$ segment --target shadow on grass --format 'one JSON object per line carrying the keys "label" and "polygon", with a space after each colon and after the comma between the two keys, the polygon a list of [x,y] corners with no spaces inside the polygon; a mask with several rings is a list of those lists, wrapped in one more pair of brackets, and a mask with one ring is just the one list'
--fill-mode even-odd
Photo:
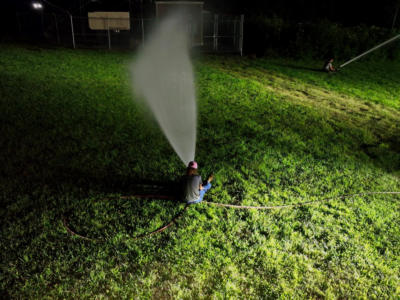
{"label": "shadow on grass", "polygon": [[68,186],[72,186],[83,191],[95,191],[101,193],[119,193],[124,195],[143,194],[166,195],[177,195],[177,180],[159,180],[119,175],[111,171],[102,170],[101,174],[82,169],[67,166],[55,168],[39,160],[29,162],[31,170],[35,170],[35,172],[28,171],[23,169],[16,169],[6,174],[7,181],[15,184],[19,193],[25,193],[29,194],[34,191],[40,186],[47,186],[53,190],[60,191],[64,190]]}
{"label": "shadow on grass", "polygon": [[[300,66],[292,64],[282,64],[276,63],[275,65],[286,68],[294,69],[298,70],[309,71],[319,73],[323,73],[328,74],[322,67],[320,68],[316,68],[304,66]],[[333,73],[328,73],[331,74]]]}

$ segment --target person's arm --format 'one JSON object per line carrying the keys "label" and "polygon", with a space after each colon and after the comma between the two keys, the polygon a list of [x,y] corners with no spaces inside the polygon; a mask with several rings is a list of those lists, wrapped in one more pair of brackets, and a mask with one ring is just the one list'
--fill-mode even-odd
{"label": "person's arm", "polygon": [[203,188],[204,188],[202,184],[202,180],[200,176],[199,177],[199,191],[203,190]]}

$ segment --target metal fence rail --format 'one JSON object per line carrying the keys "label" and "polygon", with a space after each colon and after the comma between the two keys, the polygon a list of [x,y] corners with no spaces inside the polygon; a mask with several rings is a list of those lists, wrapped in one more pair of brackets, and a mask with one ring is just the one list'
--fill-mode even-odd
{"label": "metal fence rail", "polygon": [[[94,30],[89,27],[89,17],[79,17],[66,14],[44,13],[25,13],[16,13],[16,28],[20,38],[23,40],[41,40],[52,43],[69,47],[78,48],[129,49],[134,49],[145,42],[155,23],[156,19],[134,18],[129,18],[130,30],[115,29],[108,25],[110,19],[102,19],[106,29],[102,30]],[[198,48],[205,52],[229,52],[242,54],[243,44],[243,30],[244,16],[233,16],[215,15],[207,13],[203,15],[203,44]]]}

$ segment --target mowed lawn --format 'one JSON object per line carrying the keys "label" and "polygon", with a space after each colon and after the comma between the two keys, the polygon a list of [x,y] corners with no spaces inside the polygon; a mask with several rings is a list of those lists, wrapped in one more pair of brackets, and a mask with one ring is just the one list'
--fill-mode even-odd
{"label": "mowed lawn", "polygon": [[[138,235],[154,230],[167,222],[185,207],[181,202],[156,199],[120,198],[138,192],[161,192],[170,189],[185,169],[145,106],[135,101],[130,85],[129,65],[135,57],[133,53],[42,48],[31,46],[1,45],[0,50],[0,125],[1,273],[1,298],[146,299],[232,298],[301,299],[398,299],[400,295],[400,194],[364,195],[339,198],[300,207],[268,210],[237,210],[218,207],[203,203],[191,206],[172,228],[144,239],[133,239]],[[198,124],[196,158],[203,178],[212,170],[215,174],[214,186],[204,200],[220,203],[266,206],[288,204],[358,193],[400,191],[400,62],[365,60],[351,64],[334,74],[318,72],[321,62],[280,59],[253,59],[236,56],[212,56],[194,57],[198,105]],[[69,235],[63,223],[67,219],[69,227],[84,236],[100,240],[96,242]]]}

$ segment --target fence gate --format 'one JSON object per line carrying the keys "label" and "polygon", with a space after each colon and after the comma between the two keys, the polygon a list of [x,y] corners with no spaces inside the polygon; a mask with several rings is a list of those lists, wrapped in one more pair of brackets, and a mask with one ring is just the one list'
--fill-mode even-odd
{"label": "fence gate", "polygon": [[238,53],[243,54],[243,35],[244,15],[238,16],[228,16],[213,14],[215,15],[207,13],[203,15],[204,33],[204,43],[203,47],[204,51],[209,52],[234,52]]}

